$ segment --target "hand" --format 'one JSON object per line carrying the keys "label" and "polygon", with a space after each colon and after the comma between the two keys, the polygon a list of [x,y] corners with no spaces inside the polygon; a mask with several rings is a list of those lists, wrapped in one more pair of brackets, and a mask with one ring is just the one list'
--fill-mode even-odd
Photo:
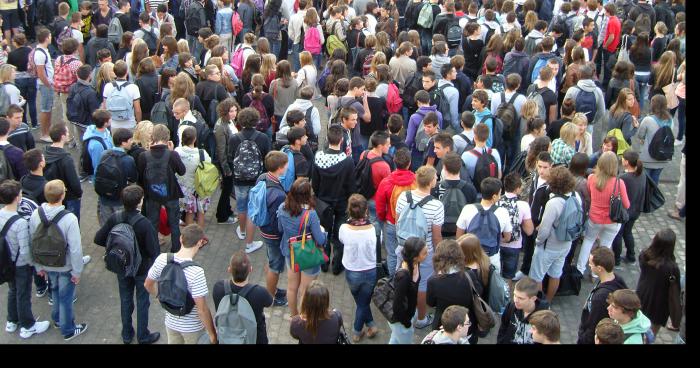
{"label": "hand", "polygon": [[71,278],[71,282],[72,282],[76,285],[78,285],[80,280],[80,277],[78,277],[72,276]]}
{"label": "hand", "polygon": [[172,141],[168,141],[168,145],[167,143],[168,149],[172,151],[174,148],[174,143]]}
{"label": "hand", "polygon": [[210,336],[210,343],[213,344],[218,344],[218,341],[216,336]]}
{"label": "hand", "polygon": [[201,66],[198,64],[197,63],[194,67],[195,70],[198,74],[201,70]]}

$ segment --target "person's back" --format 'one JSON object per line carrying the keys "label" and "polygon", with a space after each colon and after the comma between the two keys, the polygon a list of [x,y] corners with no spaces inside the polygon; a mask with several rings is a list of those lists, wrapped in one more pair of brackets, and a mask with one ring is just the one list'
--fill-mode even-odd
{"label": "person's back", "polygon": [[339,327],[342,323],[342,318],[338,312],[330,312],[330,318],[318,321],[316,335],[314,336],[306,329],[307,321],[300,315],[294,316],[290,323],[290,333],[293,338],[299,340],[300,344],[337,344]]}

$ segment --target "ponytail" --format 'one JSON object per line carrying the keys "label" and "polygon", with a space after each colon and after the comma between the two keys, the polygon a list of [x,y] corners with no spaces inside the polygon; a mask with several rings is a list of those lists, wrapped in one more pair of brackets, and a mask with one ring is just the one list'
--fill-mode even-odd
{"label": "ponytail", "polygon": [[631,149],[627,149],[623,154],[623,158],[628,161],[629,165],[635,168],[635,176],[641,176],[643,172],[644,166],[643,168],[643,163],[639,158],[639,153]]}

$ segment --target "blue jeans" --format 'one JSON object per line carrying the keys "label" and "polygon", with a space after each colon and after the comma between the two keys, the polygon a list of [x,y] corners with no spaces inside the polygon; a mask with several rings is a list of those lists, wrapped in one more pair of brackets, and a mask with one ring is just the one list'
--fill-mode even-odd
{"label": "blue jeans", "polygon": [[78,220],[79,223],[80,221],[80,214],[81,200],[79,197],[78,199],[66,200],[65,203],[65,208],[76,216]]}
{"label": "blue jeans", "polygon": [[[180,230],[179,225],[180,213],[179,200],[172,200],[162,204],[166,209],[168,220],[168,224],[171,230],[171,248],[170,252],[174,253],[180,250],[181,245],[180,242]],[[161,203],[148,199],[144,199],[142,212],[149,220],[154,228],[155,229],[159,229],[160,213]]]}
{"label": "blue jeans", "polygon": [[54,301],[52,308],[52,320],[60,325],[60,329],[63,336],[71,335],[75,329],[73,309],[73,302],[75,291],[75,285],[71,280],[71,272],[47,272],[50,280],[52,293]]}
{"label": "blue jeans", "polygon": [[660,178],[661,173],[663,169],[661,168],[657,169],[653,169],[645,168],[645,172],[651,177],[654,182],[658,185]]}
{"label": "blue jeans", "polygon": [[122,336],[122,340],[129,341],[134,337],[134,330],[132,326],[132,316],[134,309],[134,289],[136,293],[137,319],[137,340],[140,342],[145,340],[150,334],[148,327],[148,313],[150,305],[149,294],[144,285],[146,274],[140,276],[130,277],[117,276],[121,306]]}
{"label": "blue jeans", "polygon": [[378,221],[376,213],[376,203],[374,199],[369,199],[368,203],[369,219],[375,228],[375,233],[377,237],[379,237],[381,233],[382,226],[380,222]]}
{"label": "blue jeans", "polygon": [[321,53],[314,55],[312,54],[313,59],[317,70],[322,70],[321,67],[323,55],[323,53]]}
{"label": "blue jeans", "polygon": [[34,325],[35,321],[31,308],[32,277],[33,271],[31,265],[25,265],[16,267],[14,282],[8,283],[7,321],[19,324],[21,328],[29,329]]}
{"label": "blue jeans", "polygon": [[268,39],[270,46],[270,52],[276,56],[278,60],[282,60],[287,58],[287,55],[284,55],[284,58],[279,55],[281,47],[281,41],[279,40],[272,40]]}
{"label": "blue jeans", "polygon": [[36,99],[37,95],[36,78],[20,78],[15,80],[16,87],[20,90],[20,94],[25,98],[27,102],[24,110],[23,121],[28,122],[30,121],[27,118],[27,114],[29,114],[31,121],[31,127],[36,127],[38,123],[37,116]]}
{"label": "blue jeans", "polygon": [[635,79],[639,86],[640,90],[640,102],[639,100],[640,107],[640,111],[643,112],[649,98],[649,90],[650,74],[645,75],[641,75],[635,74]]}
{"label": "blue jeans", "polygon": [[418,151],[412,150],[411,153],[411,171],[415,172],[422,164],[423,160],[423,153]]}
{"label": "blue jeans", "polygon": [[421,28],[420,30],[419,28],[421,46],[423,55],[431,55],[432,39],[432,33],[430,30],[424,29]]}
{"label": "blue jeans", "polygon": [[682,140],[685,134],[686,118],[686,99],[678,98],[679,104],[677,109],[678,113],[678,123],[679,121],[678,129],[677,140]]}
{"label": "blue jeans", "polygon": [[396,250],[398,243],[396,235],[396,225],[385,221],[384,226],[384,238],[385,246],[387,253],[387,264],[390,276],[392,276],[395,274],[399,261],[397,257]]}
{"label": "blue jeans", "polygon": [[[294,70],[297,71],[302,68],[301,67],[300,60],[300,55],[299,55],[302,50],[300,42],[292,45],[291,49],[293,53],[292,61]],[[273,54],[275,53],[273,50]]]}
{"label": "blue jeans", "polygon": [[399,322],[389,324],[392,333],[390,337],[389,344],[412,344],[414,332],[413,322],[415,321],[417,315],[414,315],[411,321],[411,326],[407,328]]}
{"label": "blue jeans", "polygon": [[263,238],[263,242],[266,246],[267,250],[268,263],[268,267],[270,271],[279,275],[284,271],[285,263],[285,259],[281,252],[280,245],[281,239],[273,239]]}
{"label": "blue jeans", "polygon": [[356,310],[353,329],[354,335],[360,335],[365,324],[369,328],[374,327],[375,325],[370,307],[371,298],[376,280],[376,268],[363,271],[354,271],[346,270],[345,275],[352,295],[356,304]]}
{"label": "blue jeans", "polygon": [[188,45],[190,49],[191,54],[195,60],[196,64],[200,63],[200,57],[203,45],[198,41],[198,37],[196,36],[187,35],[187,39]]}

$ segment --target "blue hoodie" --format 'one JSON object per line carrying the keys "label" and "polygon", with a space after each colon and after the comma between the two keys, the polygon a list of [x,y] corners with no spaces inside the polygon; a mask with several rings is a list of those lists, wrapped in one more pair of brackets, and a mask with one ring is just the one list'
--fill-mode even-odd
{"label": "blue hoodie", "polygon": [[84,134],[82,140],[84,141],[92,137],[100,137],[104,141],[106,148],[97,140],[93,140],[88,143],[87,148],[92,162],[93,168],[92,178],[94,182],[94,175],[103,153],[107,149],[111,149],[114,147],[110,131],[106,129],[102,132],[98,131],[95,125],[89,125]]}
{"label": "blue hoodie", "polygon": [[[493,119],[487,119],[484,123],[488,126],[489,130],[489,137],[487,140],[486,145],[488,148],[492,148],[493,142]],[[492,115],[489,108],[484,108],[484,110],[480,112],[474,110],[475,120],[475,124],[479,124],[484,116]]]}

